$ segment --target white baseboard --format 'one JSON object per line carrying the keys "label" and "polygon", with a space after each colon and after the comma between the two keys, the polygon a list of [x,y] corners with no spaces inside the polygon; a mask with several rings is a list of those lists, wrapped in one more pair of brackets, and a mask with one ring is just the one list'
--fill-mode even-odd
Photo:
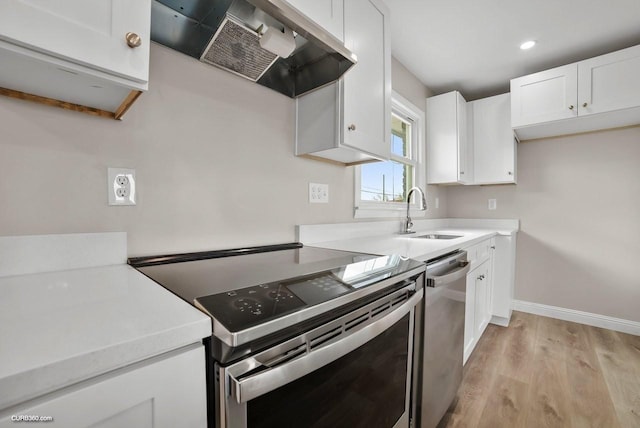
{"label": "white baseboard", "polygon": [[523,301],[515,300],[512,303],[513,310],[554,318],[612,330],[640,336],[640,322],[631,321],[597,314],[570,309]]}
{"label": "white baseboard", "polygon": [[508,327],[509,326],[510,318],[506,318],[493,315],[489,323],[504,327]]}

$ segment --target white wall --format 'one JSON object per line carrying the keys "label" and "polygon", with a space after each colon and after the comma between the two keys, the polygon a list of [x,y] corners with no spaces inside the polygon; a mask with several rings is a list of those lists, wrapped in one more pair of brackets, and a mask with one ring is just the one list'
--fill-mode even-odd
{"label": "white wall", "polygon": [[[293,156],[294,100],[154,43],[151,49],[150,91],[139,98],[122,122],[113,121],[0,96],[0,236],[7,235],[113,231],[127,231],[129,239],[129,255],[137,255],[289,242],[295,239],[294,225],[353,221],[353,169]],[[106,172],[108,166],[136,168],[139,203],[134,207],[107,207]],[[329,204],[308,204],[308,182],[328,183],[330,188]],[[407,80],[404,96],[409,97],[426,89],[412,75],[404,73],[393,81],[399,85]]]}
{"label": "white wall", "polygon": [[[515,299],[573,309],[640,322],[640,277],[638,270],[640,259],[640,127],[630,128],[524,142],[518,145],[518,185],[453,187],[447,189],[449,217],[520,218],[521,230],[518,237]],[[497,210],[489,211],[486,204],[489,198],[497,198]]]}

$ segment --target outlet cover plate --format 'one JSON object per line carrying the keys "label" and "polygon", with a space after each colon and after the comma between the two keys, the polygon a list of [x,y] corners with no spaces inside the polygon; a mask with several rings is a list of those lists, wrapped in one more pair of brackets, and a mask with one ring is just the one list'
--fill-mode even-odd
{"label": "outlet cover plate", "polygon": [[328,203],[329,199],[329,188],[328,184],[309,183],[309,203]]}
{"label": "outlet cover plate", "polygon": [[495,199],[488,199],[488,209],[491,210],[496,210],[497,206],[497,200]]}
{"label": "outlet cover plate", "polygon": [[120,168],[108,168],[107,178],[108,204],[111,205],[117,205],[121,206],[125,205],[136,205],[136,186],[135,169]]}

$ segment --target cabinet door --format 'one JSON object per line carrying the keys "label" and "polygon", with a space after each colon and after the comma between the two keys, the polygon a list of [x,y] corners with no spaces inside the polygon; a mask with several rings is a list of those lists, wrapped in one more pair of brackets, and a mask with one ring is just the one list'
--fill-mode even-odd
{"label": "cabinet door", "polygon": [[476,290],[475,295],[474,324],[474,336],[477,342],[480,339],[489,322],[490,317],[489,306],[490,292],[489,287],[491,279],[490,276],[490,263],[488,259],[479,268],[474,271],[478,273],[475,276],[475,286]]}
{"label": "cabinet door", "polygon": [[475,278],[477,273],[477,269],[475,269],[468,273],[466,279],[466,289],[465,312],[464,337],[464,343],[463,362],[465,364],[475,346],[476,341],[475,330],[475,306],[476,284]]}
{"label": "cabinet door", "polygon": [[509,93],[479,100],[468,103],[469,112],[471,117],[473,135],[472,139],[474,150],[474,184],[516,183],[516,142],[511,125],[511,98]]}
{"label": "cabinet door", "polygon": [[466,100],[456,91],[451,92],[428,98],[426,106],[427,110],[427,180],[429,184],[452,183],[460,182],[473,174],[466,168],[468,164],[466,134]]}
{"label": "cabinet door", "polygon": [[[1,0],[0,4],[0,39],[66,60],[145,84],[148,80],[150,20],[150,0],[129,1],[125,0]],[[139,47],[131,48],[126,43],[125,36],[129,31],[141,36],[142,43]]]}
{"label": "cabinet door", "polygon": [[474,179],[473,162],[473,146],[469,140],[467,118],[467,103],[460,93],[456,91],[456,118],[457,140],[457,172],[458,170],[457,182],[465,184],[472,184]]}
{"label": "cabinet door", "polygon": [[344,145],[372,154],[385,159],[389,158],[390,150],[391,92],[390,67],[391,63],[389,35],[389,13],[383,3],[377,0],[350,0],[345,2],[345,46],[357,55],[358,62],[345,75],[342,81],[343,120],[341,134]]}
{"label": "cabinet door", "polygon": [[344,0],[287,0],[287,2],[328,31],[338,39],[344,42]]}
{"label": "cabinet door", "polygon": [[[38,404],[26,404],[11,411],[13,415],[53,416],[53,421],[43,425],[54,427],[75,428],[93,427],[97,428],[146,427],[153,428],[196,427],[205,427],[207,423],[205,363],[204,349],[202,345],[197,345],[188,350],[172,352],[163,357],[154,358],[147,364],[141,363],[85,382],[75,387],[70,387],[60,392],[50,394],[50,399],[34,400]],[[11,420],[11,414],[0,419],[0,428],[16,427],[16,423]]]}
{"label": "cabinet door", "polygon": [[578,104],[580,116],[617,110],[640,106],[640,52],[640,45],[583,61],[578,63]]}
{"label": "cabinet door", "polygon": [[569,118],[577,116],[578,111],[577,100],[577,64],[570,64],[511,80],[511,122],[513,128],[534,124]]}

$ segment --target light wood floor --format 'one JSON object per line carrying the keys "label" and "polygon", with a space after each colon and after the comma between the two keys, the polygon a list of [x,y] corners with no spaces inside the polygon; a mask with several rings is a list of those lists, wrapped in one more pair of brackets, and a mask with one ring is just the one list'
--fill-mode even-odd
{"label": "light wood floor", "polygon": [[463,382],[453,403],[438,428],[463,427],[511,428],[520,427],[534,428],[557,427],[640,428],[640,337],[564,321],[514,311],[509,328],[489,325],[464,368]]}

